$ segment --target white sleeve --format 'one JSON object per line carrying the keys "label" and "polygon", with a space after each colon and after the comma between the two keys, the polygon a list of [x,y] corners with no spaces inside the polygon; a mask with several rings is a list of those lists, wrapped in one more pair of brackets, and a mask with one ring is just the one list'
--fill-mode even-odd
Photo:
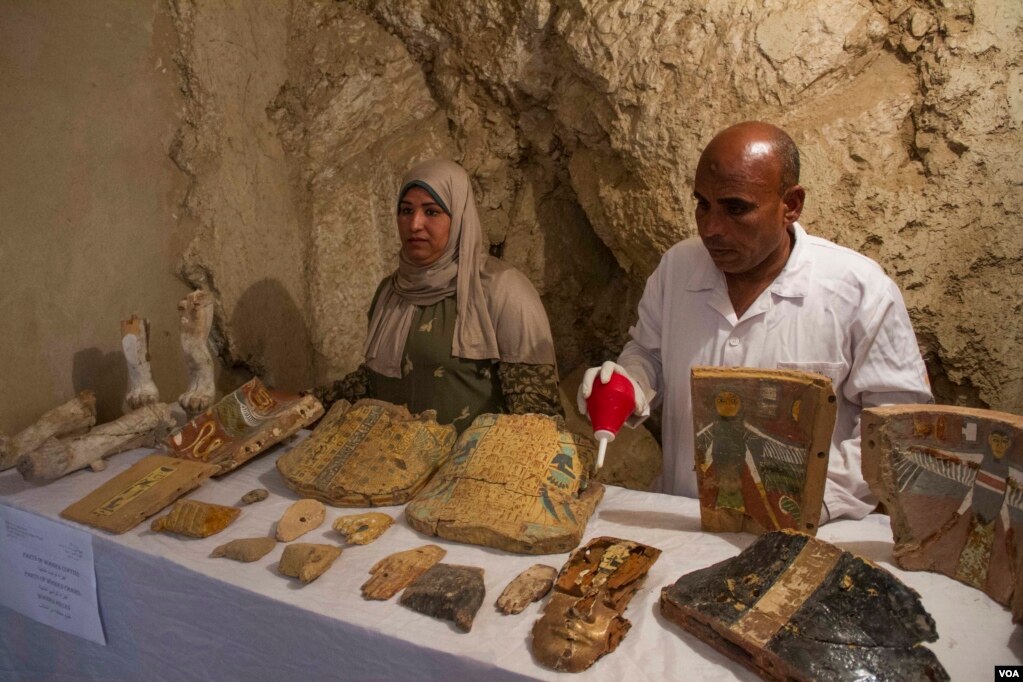
{"label": "white sleeve", "polygon": [[[629,330],[630,337],[617,361],[640,386],[652,408],[657,406],[663,389],[663,377],[661,355],[663,288],[663,269],[665,265],[664,260],[647,280],[643,294],[638,307],[638,320]],[[634,427],[644,420],[633,415],[626,423]]]}
{"label": "white sleeve", "polygon": [[[884,405],[933,402],[924,365],[910,320],[898,287],[886,277],[887,290],[877,305],[863,306],[868,310],[873,307],[873,315],[865,326],[853,330],[853,360],[848,376],[841,389],[846,400],[860,409]],[[861,453],[859,416],[851,437],[838,444],[837,452],[832,448],[824,499],[827,514],[832,520],[841,517],[863,518],[875,508],[874,499],[861,473]]]}

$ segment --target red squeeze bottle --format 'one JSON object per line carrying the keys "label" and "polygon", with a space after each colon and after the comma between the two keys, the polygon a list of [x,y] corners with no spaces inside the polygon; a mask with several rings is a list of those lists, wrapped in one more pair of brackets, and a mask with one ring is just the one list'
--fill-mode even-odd
{"label": "red squeeze bottle", "polygon": [[596,468],[602,467],[608,442],[613,441],[617,433],[635,407],[635,393],[631,380],[616,372],[612,374],[607,383],[602,383],[598,374],[594,379],[590,396],[586,401],[587,410],[594,430],[594,436],[599,442],[599,447]]}

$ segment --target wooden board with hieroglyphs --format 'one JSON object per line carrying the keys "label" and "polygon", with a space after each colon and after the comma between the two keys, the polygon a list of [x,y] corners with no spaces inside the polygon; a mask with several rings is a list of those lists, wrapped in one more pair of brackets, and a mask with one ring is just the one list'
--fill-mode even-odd
{"label": "wooden board with hieroglyphs", "polygon": [[1023,417],[994,411],[939,405],[902,405],[865,409],[862,419],[863,476],[890,513],[895,546],[894,557],[900,568],[939,572],[979,589],[1001,604],[1013,606],[1014,620],[1023,620],[1023,543],[1017,541],[1023,531]]}
{"label": "wooden board with hieroglyphs", "polygon": [[691,383],[695,442],[695,463],[700,500],[701,520],[704,530],[719,532],[747,531],[757,533],[781,529],[795,529],[815,534],[822,506],[830,446],[837,406],[829,378],[822,375],[786,370],[743,368],[693,367]]}
{"label": "wooden board with hieroglyphs", "polygon": [[258,378],[254,378],[187,423],[168,437],[164,443],[173,456],[218,465],[217,476],[228,473],[319,418],[323,413],[323,407],[316,398],[310,395],[304,396],[268,389]]}

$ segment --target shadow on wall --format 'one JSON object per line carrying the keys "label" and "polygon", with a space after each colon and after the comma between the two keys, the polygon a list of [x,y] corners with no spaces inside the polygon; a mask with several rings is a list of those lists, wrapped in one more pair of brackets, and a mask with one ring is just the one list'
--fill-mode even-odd
{"label": "shadow on wall", "polygon": [[97,425],[116,419],[123,414],[123,402],[127,391],[128,379],[126,362],[123,354],[120,350],[104,353],[99,348],[94,347],[78,351],[73,357],[72,380],[75,393],[85,390],[92,390],[96,395]]}
{"label": "shadow on wall", "polygon": [[229,371],[222,373],[218,381],[220,392],[227,393],[235,389],[238,385],[224,386],[226,382],[234,383],[238,378],[238,370],[247,370],[275,388],[297,391],[312,388],[313,376],[312,341],[302,311],[286,288],[277,279],[267,278],[255,282],[242,294],[234,308],[228,326],[231,336],[230,353],[226,353],[220,343],[221,358]]}

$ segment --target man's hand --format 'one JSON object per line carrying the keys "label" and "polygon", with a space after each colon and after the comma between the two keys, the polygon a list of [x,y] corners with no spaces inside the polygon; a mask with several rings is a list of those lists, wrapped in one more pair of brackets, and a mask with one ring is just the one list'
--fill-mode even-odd
{"label": "man's hand", "polygon": [[585,373],[577,394],[577,405],[581,415],[588,415],[586,401],[591,395],[594,382],[598,375],[602,384],[607,384],[613,373],[618,373],[628,379],[633,387],[635,399],[633,410],[633,415],[642,418],[650,415],[649,403],[641,387],[628,373],[623,367],[612,361],[606,361],[599,367],[589,368]]}

